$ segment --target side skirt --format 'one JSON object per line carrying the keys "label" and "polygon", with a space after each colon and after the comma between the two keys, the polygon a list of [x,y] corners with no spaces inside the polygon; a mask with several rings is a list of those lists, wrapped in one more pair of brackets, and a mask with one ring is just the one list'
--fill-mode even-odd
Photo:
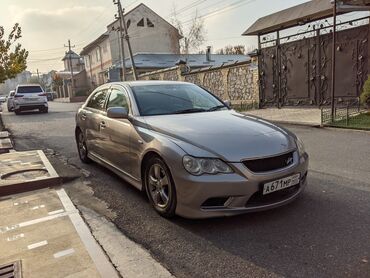
{"label": "side skirt", "polygon": [[95,162],[107,168],[116,174],[121,178],[135,187],[140,190],[144,189],[143,188],[141,181],[128,174],[112,164],[108,162],[99,156],[94,153],[89,152],[88,155],[89,158]]}

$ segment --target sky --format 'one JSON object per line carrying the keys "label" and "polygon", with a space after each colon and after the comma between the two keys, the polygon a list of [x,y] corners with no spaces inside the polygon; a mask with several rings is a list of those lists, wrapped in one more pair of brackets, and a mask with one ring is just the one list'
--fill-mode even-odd
{"label": "sky", "polygon": [[[116,8],[112,0],[0,0],[0,24],[8,32],[16,22],[20,23],[22,30],[21,44],[29,51],[28,70],[35,73],[37,69],[43,74],[51,70],[62,70],[64,66],[61,60],[66,50],[65,46],[69,38],[77,54],[84,46],[95,39],[106,30],[106,26],[113,21]],[[272,13],[308,1],[306,0],[181,0],[128,0],[121,3],[128,11],[142,2],[164,18],[169,21],[174,7],[178,10],[178,17],[182,22],[186,22],[193,17],[196,12],[204,18],[206,33],[206,41],[202,49],[209,45],[215,50],[228,45],[244,44],[247,49],[257,48],[257,40],[253,37],[240,36],[254,21],[261,17]]]}

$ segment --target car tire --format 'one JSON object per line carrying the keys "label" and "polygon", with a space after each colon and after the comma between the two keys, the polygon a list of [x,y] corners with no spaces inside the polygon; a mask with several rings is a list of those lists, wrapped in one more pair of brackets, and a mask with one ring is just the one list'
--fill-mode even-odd
{"label": "car tire", "polygon": [[7,107],[8,112],[13,112],[14,110],[14,108]]}
{"label": "car tire", "polygon": [[48,108],[41,108],[40,107],[39,112],[44,113],[48,113]]}
{"label": "car tire", "polygon": [[85,137],[82,131],[80,129],[76,134],[76,139],[78,152],[80,160],[84,163],[86,163],[86,164],[91,162],[91,160],[88,156],[88,151],[85,139]]}
{"label": "car tire", "polygon": [[175,214],[177,203],[176,190],[174,182],[170,171],[168,167],[162,159],[158,155],[150,158],[146,164],[144,175],[144,184],[146,193],[151,204],[157,213],[166,218],[171,218],[175,216]]}
{"label": "car tire", "polygon": [[18,109],[14,109],[14,113],[17,115],[21,114],[20,113],[20,110]]}

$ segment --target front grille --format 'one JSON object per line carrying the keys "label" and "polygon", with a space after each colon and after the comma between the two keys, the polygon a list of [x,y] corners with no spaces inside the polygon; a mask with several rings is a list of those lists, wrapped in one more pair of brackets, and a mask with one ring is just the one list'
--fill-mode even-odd
{"label": "front grille", "polygon": [[247,168],[253,172],[265,172],[280,169],[288,166],[292,164],[293,162],[293,153],[295,152],[290,152],[285,154],[266,158],[250,160],[246,160],[242,162]]}
{"label": "front grille", "polygon": [[15,261],[17,262],[9,263],[4,265],[0,265],[0,278],[18,278],[22,277],[21,266],[21,262],[19,261]]}
{"label": "front grille", "polygon": [[261,184],[261,189],[255,193],[250,197],[245,205],[247,207],[260,206],[267,205],[286,200],[298,192],[300,185],[304,183],[306,179],[307,175],[307,171],[301,178],[300,183],[294,186],[265,195],[263,195],[262,191],[262,186]]}

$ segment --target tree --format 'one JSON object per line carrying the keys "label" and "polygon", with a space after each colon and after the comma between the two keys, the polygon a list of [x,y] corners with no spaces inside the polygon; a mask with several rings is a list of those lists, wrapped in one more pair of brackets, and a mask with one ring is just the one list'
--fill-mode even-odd
{"label": "tree", "polygon": [[246,53],[245,46],[243,45],[239,45],[231,46],[233,45],[228,45],[223,48],[216,51],[217,54],[228,54],[226,55],[234,54],[245,55]]}
{"label": "tree", "polygon": [[27,63],[28,51],[22,48],[21,44],[16,42],[21,38],[21,28],[17,22],[6,39],[5,34],[4,27],[0,25],[0,83],[2,83],[6,80],[15,77],[19,73],[23,72],[27,67]]}
{"label": "tree", "polygon": [[204,25],[204,20],[200,17],[199,17],[197,11],[193,18],[189,22],[190,24],[188,28],[184,28],[185,24],[179,20],[175,7],[173,10],[171,21],[175,27],[179,30],[180,35],[183,37],[180,41],[180,49],[181,53],[185,54],[189,54],[190,52],[194,52],[198,51],[200,46],[205,42],[206,31]]}

